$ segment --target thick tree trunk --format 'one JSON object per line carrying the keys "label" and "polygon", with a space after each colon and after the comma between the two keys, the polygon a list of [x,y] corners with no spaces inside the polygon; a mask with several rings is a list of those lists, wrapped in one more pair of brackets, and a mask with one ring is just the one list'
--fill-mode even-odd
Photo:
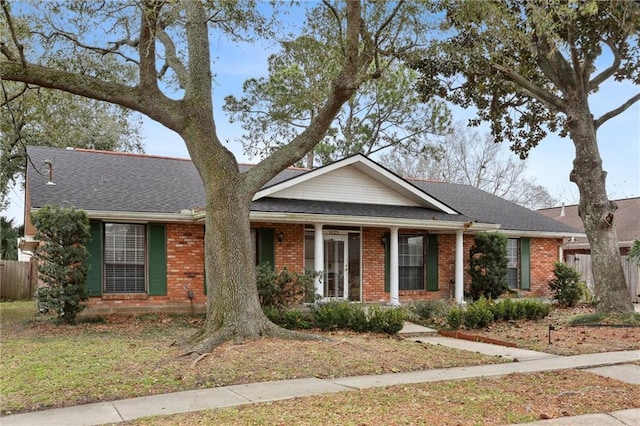
{"label": "thick tree trunk", "polygon": [[606,191],[606,173],[602,167],[602,163],[597,144],[596,130],[588,106],[577,108],[569,114],[568,121],[571,137],[576,149],[576,156],[570,176],[570,180],[576,183],[580,192],[579,214],[583,222],[590,246],[597,305],[598,312],[633,312],[633,307],[628,292],[621,262],[616,232],[616,204],[608,199]]}
{"label": "thick tree trunk", "polygon": [[248,339],[257,339],[261,337],[277,337],[281,338],[323,340],[320,336],[305,334],[284,329],[272,323],[263,313],[258,297],[255,268],[252,253],[249,216],[250,208],[250,198],[231,183],[230,178],[225,190],[216,184],[218,189],[214,192],[209,184],[207,188],[207,207],[205,241],[205,253],[206,281],[209,302],[205,324],[201,330],[193,336],[184,354],[205,353],[222,343],[231,340],[239,344]]}

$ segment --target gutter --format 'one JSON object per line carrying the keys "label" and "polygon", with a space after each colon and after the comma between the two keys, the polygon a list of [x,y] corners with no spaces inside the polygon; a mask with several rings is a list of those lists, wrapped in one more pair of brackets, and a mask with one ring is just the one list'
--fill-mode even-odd
{"label": "gutter", "polygon": [[[94,210],[84,210],[89,218],[90,219],[101,219],[115,221],[125,221],[134,223],[163,222],[187,222],[191,223],[195,221],[193,210],[183,210],[177,213],[163,213],[141,212],[98,211]],[[30,212],[35,212],[39,210],[39,208],[32,208]]]}

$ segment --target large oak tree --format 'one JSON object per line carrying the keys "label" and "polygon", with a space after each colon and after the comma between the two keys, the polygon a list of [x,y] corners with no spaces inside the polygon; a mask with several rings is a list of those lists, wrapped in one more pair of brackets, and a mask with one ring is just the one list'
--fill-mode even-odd
{"label": "large oak tree", "polygon": [[575,147],[576,153],[569,179],[577,185],[580,195],[579,210],[591,248],[592,266],[599,311],[629,311],[633,309],[625,283],[616,236],[616,204],[607,197],[606,176],[598,148],[597,129],[640,100],[640,92],[635,90],[619,105],[598,117],[594,117],[589,103],[590,97],[607,80],[627,81],[640,86],[640,3],[631,1],[551,0],[544,1],[522,0],[443,0],[435,6],[446,16],[443,39],[413,63],[422,74],[421,89],[427,98],[437,95],[464,107],[475,106],[479,116],[473,123],[485,120],[490,122],[492,133],[497,141],[509,140],[512,149],[524,158],[550,131],[569,136]]}
{"label": "large oak tree", "polygon": [[[363,82],[380,74],[378,59],[397,50],[398,46],[411,44],[416,34],[411,32],[411,14],[416,5],[354,1],[313,3],[331,17],[332,38],[323,41],[338,49],[341,55],[335,69],[327,70],[330,88],[318,102],[317,112],[304,129],[248,171],[241,172],[235,157],[218,138],[213,111],[212,90],[214,37],[228,36],[234,39],[243,39],[269,28],[253,1],[244,2],[181,0],[171,1],[151,0],[107,2],[48,2],[27,6],[0,1],[3,16],[2,25],[9,25],[11,38],[2,40],[0,63],[0,78],[66,91],[77,95],[117,104],[142,113],[177,133],[182,137],[204,184],[206,195],[205,262],[209,303],[205,324],[186,352],[202,353],[228,339],[240,340],[267,336],[293,337],[291,332],[278,328],[265,317],[259,305],[252,257],[249,217],[251,198],[268,181],[285,168],[299,160],[320,141],[343,104],[349,100]],[[101,67],[101,57],[136,67],[136,76],[129,78],[117,67]],[[18,14],[30,14],[28,37],[20,37],[15,25]],[[68,68],[73,58],[92,59]],[[52,53],[62,59],[53,63],[45,61]],[[87,55],[75,55],[81,51]]]}

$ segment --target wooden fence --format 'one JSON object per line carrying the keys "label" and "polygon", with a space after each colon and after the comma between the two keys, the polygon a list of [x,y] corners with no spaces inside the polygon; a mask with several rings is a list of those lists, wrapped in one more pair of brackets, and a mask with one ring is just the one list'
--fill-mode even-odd
{"label": "wooden fence", "polygon": [[[621,256],[623,269],[630,297],[633,303],[640,303],[640,268],[631,262],[628,256]],[[591,267],[591,255],[585,254],[566,255],[566,264],[573,267],[578,271],[589,288],[593,293],[594,283]]]}
{"label": "wooden fence", "polygon": [[33,297],[37,284],[37,271],[34,262],[28,262],[4,260],[0,260],[0,300],[29,300]]}

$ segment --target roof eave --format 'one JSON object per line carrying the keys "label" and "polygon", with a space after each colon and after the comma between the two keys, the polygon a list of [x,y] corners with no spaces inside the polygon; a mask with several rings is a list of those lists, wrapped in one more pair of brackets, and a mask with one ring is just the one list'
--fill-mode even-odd
{"label": "roof eave", "polygon": [[486,231],[499,229],[499,225],[486,223],[469,222],[438,220],[409,219],[399,218],[342,215],[334,215],[303,213],[271,212],[258,212],[252,211],[249,218],[253,221],[259,221],[279,223],[321,223],[325,225],[357,226],[380,227],[398,227],[407,229],[421,229],[430,228],[444,230],[453,230]]}
{"label": "roof eave", "polygon": [[[112,211],[85,210],[89,219],[98,219],[110,221],[120,221],[146,223],[151,222],[187,222],[191,223],[195,221],[193,210],[184,210],[178,213],[162,212],[142,212]],[[40,208],[32,208],[31,213],[36,212]]]}
{"label": "roof eave", "polygon": [[573,237],[578,238],[586,237],[585,233],[569,232],[547,231],[530,231],[514,230],[502,229],[499,231],[507,236],[531,237],[546,238],[569,238]]}

